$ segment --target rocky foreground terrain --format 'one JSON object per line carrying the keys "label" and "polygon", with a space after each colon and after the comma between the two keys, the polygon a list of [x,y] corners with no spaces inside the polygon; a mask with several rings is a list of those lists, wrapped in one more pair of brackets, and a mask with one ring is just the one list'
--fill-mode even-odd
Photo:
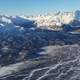
{"label": "rocky foreground terrain", "polygon": [[39,57],[29,60],[24,61],[10,65],[6,66],[0,68],[0,80],[80,80],[80,75],[79,77],[80,73],[80,46],[78,45],[70,45],[60,46],[56,45],[58,46],[50,46],[43,48],[43,51],[38,54],[40,54],[43,56]]}

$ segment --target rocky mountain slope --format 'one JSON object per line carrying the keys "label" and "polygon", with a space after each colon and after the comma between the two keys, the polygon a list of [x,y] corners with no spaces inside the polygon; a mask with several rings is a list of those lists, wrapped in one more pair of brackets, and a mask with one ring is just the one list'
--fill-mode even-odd
{"label": "rocky mountain slope", "polygon": [[80,72],[80,10],[79,12],[78,10],[73,13],[68,12],[64,13],[59,12],[53,15],[39,16],[16,16],[9,16],[1,15],[0,18],[0,80],[80,80],[80,76],[79,78]]}

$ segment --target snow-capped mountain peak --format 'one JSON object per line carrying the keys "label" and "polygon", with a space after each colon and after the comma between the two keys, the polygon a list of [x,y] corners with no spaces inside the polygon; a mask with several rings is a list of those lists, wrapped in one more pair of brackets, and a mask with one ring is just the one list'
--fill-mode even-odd
{"label": "snow-capped mountain peak", "polygon": [[[70,24],[71,26],[71,22],[73,24],[72,22],[76,21],[75,20],[79,22],[77,23],[80,23],[80,11],[78,10],[74,11],[76,12],[60,12],[60,11],[56,13],[44,15],[34,16],[12,16],[0,15],[0,23],[1,25],[0,26],[4,26],[2,25],[6,26],[10,25],[23,27],[30,28],[30,29],[34,27],[35,25],[33,24],[36,24],[36,27],[34,28],[48,29],[58,29],[59,28],[60,30],[60,27],[55,28],[57,27],[54,26],[62,26],[64,24]],[[79,26],[79,24],[77,25]],[[74,27],[76,27],[75,25]]]}

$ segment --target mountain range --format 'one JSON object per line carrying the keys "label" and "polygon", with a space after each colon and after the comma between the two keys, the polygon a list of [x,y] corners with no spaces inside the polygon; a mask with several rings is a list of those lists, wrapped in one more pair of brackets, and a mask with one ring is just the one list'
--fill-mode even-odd
{"label": "mountain range", "polygon": [[70,25],[72,27],[80,27],[80,11],[78,10],[74,11],[76,12],[58,12],[54,14],[49,15],[51,14],[45,15],[31,16],[14,16],[0,15],[0,24],[1,28],[3,26],[11,26],[23,29],[23,27],[24,29],[26,25],[27,27],[25,28],[29,28],[33,29],[38,28],[43,29],[58,30],[62,30],[62,28],[63,24]]}
{"label": "mountain range", "polygon": [[78,10],[74,11],[76,12],[58,12],[54,14],[43,15],[35,16],[14,16],[0,15],[0,80],[80,80],[80,39],[80,11]]}

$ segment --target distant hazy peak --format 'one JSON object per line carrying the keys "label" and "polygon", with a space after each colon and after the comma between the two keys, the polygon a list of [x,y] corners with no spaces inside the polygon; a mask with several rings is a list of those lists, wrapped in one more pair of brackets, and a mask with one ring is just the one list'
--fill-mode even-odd
{"label": "distant hazy peak", "polygon": [[76,10],[74,14],[75,14],[75,19],[80,21],[80,10]]}

